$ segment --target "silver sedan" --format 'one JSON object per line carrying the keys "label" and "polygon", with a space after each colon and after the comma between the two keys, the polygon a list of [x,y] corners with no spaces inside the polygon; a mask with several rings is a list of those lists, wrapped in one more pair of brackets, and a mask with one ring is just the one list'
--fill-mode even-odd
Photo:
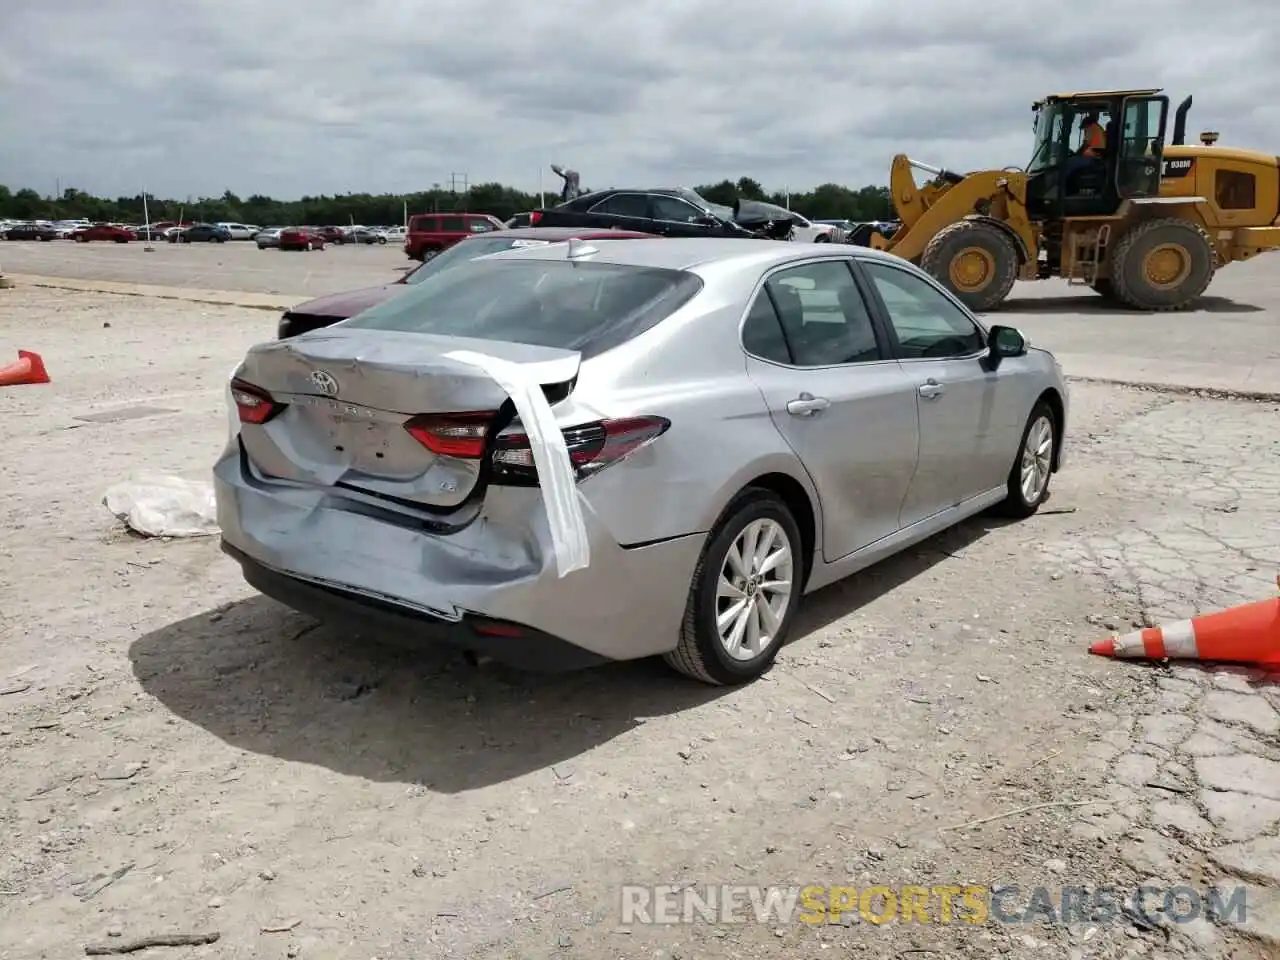
{"label": "silver sedan", "polygon": [[1061,462],[1069,394],[1057,361],[1011,327],[986,327],[933,280],[903,260],[864,248],[728,239],[556,243],[468,261],[338,325],[251,349],[231,383],[233,435],[214,471],[224,550],[239,562],[250,585],[296,609],[398,641],[437,638],[529,669],[555,669],[658,655],[687,675],[712,684],[745,683],[767,670],[794,625],[803,597],[987,508],[1020,518],[1037,511]]}

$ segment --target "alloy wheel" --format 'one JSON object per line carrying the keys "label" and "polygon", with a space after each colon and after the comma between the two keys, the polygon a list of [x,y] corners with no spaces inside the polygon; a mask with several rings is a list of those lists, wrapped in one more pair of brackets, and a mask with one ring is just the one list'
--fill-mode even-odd
{"label": "alloy wheel", "polygon": [[1021,457],[1020,487],[1023,500],[1029,505],[1036,504],[1043,495],[1051,474],[1053,446],[1053,425],[1048,416],[1040,416],[1032,424],[1028,430]]}
{"label": "alloy wheel", "polygon": [[794,552],[788,534],[781,524],[771,518],[760,518],[748,524],[730,546],[718,577],[715,610],[717,632],[723,648],[731,658],[741,661],[752,660],[768,648],[777,632],[781,628],[790,605],[794,571]]}

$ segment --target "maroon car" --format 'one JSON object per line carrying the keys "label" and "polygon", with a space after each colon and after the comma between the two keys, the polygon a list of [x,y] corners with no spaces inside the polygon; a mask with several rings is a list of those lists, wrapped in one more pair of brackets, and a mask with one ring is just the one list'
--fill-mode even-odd
{"label": "maroon car", "polygon": [[123,227],[102,223],[78,229],[71,233],[71,239],[77,242],[104,241],[112,241],[118,243],[126,243],[136,239],[136,235],[131,231]]}
{"label": "maroon car", "polygon": [[456,263],[522,246],[531,246],[562,242],[572,239],[599,241],[603,240],[657,238],[652,234],[630,231],[575,227],[550,227],[502,230],[475,235],[459,241],[443,252],[388,284],[329,295],[305,302],[284,313],[278,325],[278,338],[284,339],[339,322],[380,303]]}
{"label": "maroon car", "polygon": [[280,231],[278,247],[281,251],[290,250],[298,250],[307,251],[324,249],[326,240],[322,235],[307,227],[292,227]]}

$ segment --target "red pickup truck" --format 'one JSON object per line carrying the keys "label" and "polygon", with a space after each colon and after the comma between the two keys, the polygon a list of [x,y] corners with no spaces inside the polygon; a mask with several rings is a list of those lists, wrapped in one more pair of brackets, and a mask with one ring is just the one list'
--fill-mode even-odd
{"label": "red pickup truck", "polygon": [[432,213],[415,215],[409,220],[404,249],[409,259],[425,261],[470,236],[504,229],[504,223],[487,214],[467,213]]}

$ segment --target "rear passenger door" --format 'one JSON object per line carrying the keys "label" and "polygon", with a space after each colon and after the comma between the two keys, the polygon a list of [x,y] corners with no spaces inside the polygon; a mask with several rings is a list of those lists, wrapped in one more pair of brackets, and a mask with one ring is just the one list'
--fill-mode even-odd
{"label": "rear passenger door", "polygon": [[900,506],[917,464],[917,416],[913,384],[891,354],[886,333],[875,323],[848,258],[828,258],[787,265],[770,273],[756,292],[742,327],[749,376],[760,387],[775,425],[812,477],[821,504],[822,558],[830,563],[898,531]]}
{"label": "rear passenger door", "polygon": [[653,226],[650,218],[648,197],[644,194],[621,192],[612,195],[593,206],[588,212],[588,217],[595,223],[606,228],[613,227],[628,230],[650,232]]}
{"label": "rear passenger door", "polygon": [[966,311],[930,280],[894,264],[869,258],[858,260],[859,267],[871,283],[903,369],[908,373],[920,410],[920,462],[902,507],[903,526],[926,518],[1006,483],[1025,411],[1017,410],[1021,393],[1008,379],[1018,375],[1016,365],[1001,364],[994,372],[984,368],[983,361],[987,353],[986,335]]}

